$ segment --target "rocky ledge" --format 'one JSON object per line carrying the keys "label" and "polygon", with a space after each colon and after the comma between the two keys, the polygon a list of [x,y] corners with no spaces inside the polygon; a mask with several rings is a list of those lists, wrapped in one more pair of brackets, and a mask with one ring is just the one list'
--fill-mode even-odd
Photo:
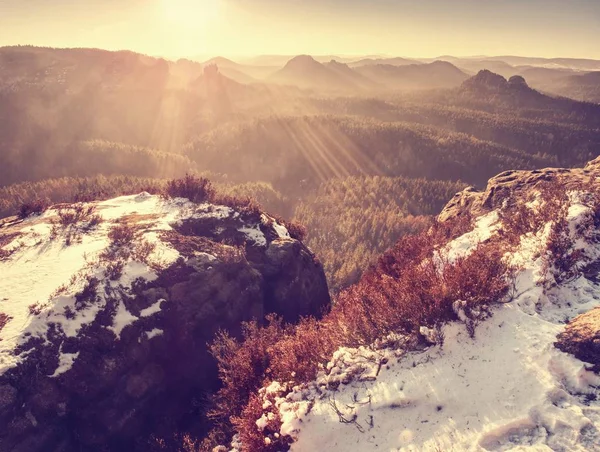
{"label": "rocky ledge", "polygon": [[177,431],[200,433],[206,428],[205,414],[208,397],[218,386],[216,366],[206,346],[220,329],[239,336],[242,322],[261,318],[273,312],[292,322],[306,315],[318,316],[329,309],[330,299],[322,266],[308,248],[291,236],[286,226],[256,209],[192,203],[184,199],[167,199],[143,193],[102,202],[55,206],[38,215],[21,220],[13,218],[0,223],[0,424],[0,451],[147,450],[149,437],[165,438]]}
{"label": "rocky ledge", "polygon": [[600,157],[586,164],[584,169],[578,168],[569,169],[559,168],[550,168],[538,170],[522,171],[506,171],[490,179],[484,191],[479,191],[472,187],[468,187],[454,196],[445,207],[438,217],[439,221],[446,221],[450,219],[466,215],[474,217],[484,214],[505,206],[504,202],[516,203],[521,202],[525,196],[536,190],[543,183],[556,181],[568,191],[571,187],[577,187],[584,183],[595,182],[595,178],[600,177]]}

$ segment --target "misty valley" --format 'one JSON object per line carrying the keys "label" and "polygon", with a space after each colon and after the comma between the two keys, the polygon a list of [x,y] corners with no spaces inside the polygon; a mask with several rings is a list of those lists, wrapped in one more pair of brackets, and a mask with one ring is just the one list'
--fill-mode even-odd
{"label": "misty valley", "polygon": [[[422,62],[398,58],[319,62],[308,56],[272,59],[271,65],[239,64],[221,57],[202,63],[185,60],[173,62],[132,53],[79,49],[67,50],[24,47],[0,49],[0,213],[4,216],[16,214],[21,204],[39,199],[55,202],[113,197],[152,188],[157,190],[169,179],[198,172],[229,192],[255,198],[267,211],[302,222],[308,229],[307,242],[324,263],[331,289],[337,291],[355,282],[372,261],[407,232],[421,231],[455,193],[468,186],[483,188],[489,178],[506,170],[580,166],[600,154],[600,105],[596,104],[599,85],[579,82],[585,75],[591,81],[600,62],[566,59],[560,69],[546,69],[550,61],[532,59],[500,61],[450,58],[446,61]],[[576,100],[562,96],[575,93]]]}

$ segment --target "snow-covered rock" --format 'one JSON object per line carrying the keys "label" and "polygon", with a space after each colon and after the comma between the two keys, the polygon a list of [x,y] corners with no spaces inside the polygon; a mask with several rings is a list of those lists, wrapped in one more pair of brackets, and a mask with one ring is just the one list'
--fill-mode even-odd
{"label": "snow-covered rock", "polygon": [[[462,301],[458,300],[453,305],[459,321],[446,324],[438,331],[423,326],[420,332],[431,346],[425,349],[362,347],[358,349],[340,348],[314,381],[291,388],[275,381],[276,393],[262,390],[267,412],[275,409],[282,426],[276,435],[290,437],[292,451],[505,451],[509,450],[566,451],[600,451],[600,375],[587,363],[598,359],[600,288],[598,276],[600,253],[598,230],[600,210],[600,159],[581,169],[505,173],[493,179],[483,194],[471,189],[458,195],[442,213],[442,222],[464,216],[473,216],[473,229],[440,248],[438,258],[445,263],[470,254],[481,243],[493,238],[510,244],[504,259],[515,271],[508,296],[489,308],[491,316],[481,319],[473,336],[469,330]],[[534,229],[518,237],[509,237],[516,229],[508,229],[510,209],[519,204],[545,220]],[[540,192],[550,179],[565,190],[564,218],[546,214],[549,208]],[[567,256],[573,259],[567,272],[558,255],[550,253],[549,246],[562,219]],[[568,326],[569,320],[588,312]]]}
{"label": "snow-covered rock", "polygon": [[216,367],[206,347],[218,329],[230,330],[234,335],[240,333],[240,323],[275,311],[291,322],[306,314],[319,315],[330,301],[322,267],[303,243],[291,238],[285,226],[261,212],[207,204],[195,204],[183,199],[168,199],[144,193],[101,202],[54,206],[42,214],[21,220],[11,218],[0,222],[0,450],[30,451],[107,449],[124,451],[138,439],[153,433],[170,436],[184,416],[200,419],[197,400],[217,385]]}

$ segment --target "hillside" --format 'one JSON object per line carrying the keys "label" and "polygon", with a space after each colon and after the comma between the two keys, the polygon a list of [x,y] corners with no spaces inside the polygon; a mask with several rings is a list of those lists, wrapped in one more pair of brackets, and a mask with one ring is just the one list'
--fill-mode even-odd
{"label": "hillside", "polygon": [[[357,284],[339,295],[331,313],[318,323],[308,321],[272,339],[276,325],[247,337],[249,345],[259,340],[274,341],[263,353],[270,374],[255,377],[256,389],[245,404],[233,404],[241,416],[234,421],[232,450],[358,451],[379,449],[392,450],[596,450],[600,438],[598,336],[597,308],[600,304],[599,265],[600,160],[595,160],[582,169],[553,169],[505,172],[490,180],[485,191],[464,190],[449,203],[431,230],[399,241]],[[295,358],[282,359],[272,350],[285,350]],[[222,397],[230,396],[237,391],[227,384]],[[233,363],[244,363],[242,354],[234,356]]]}

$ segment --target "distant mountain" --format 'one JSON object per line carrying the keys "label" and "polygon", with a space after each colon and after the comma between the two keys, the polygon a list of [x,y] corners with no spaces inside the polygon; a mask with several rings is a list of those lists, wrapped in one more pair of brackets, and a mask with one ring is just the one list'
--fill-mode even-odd
{"label": "distant mountain", "polygon": [[203,66],[212,65],[217,65],[222,73],[228,77],[233,79],[241,83],[253,83],[265,78],[272,74],[280,68],[276,65],[272,66],[267,65],[263,66],[259,65],[251,65],[241,64],[223,57],[216,57],[203,62],[202,63]]}
{"label": "distant mountain", "polygon": [[516,72],[515,73],[526,78],[529,83],[533,86],[562,80],[578,73],[578,72],[571,69],[563,68],[555,68],[524,66],[515,67]]}
{"label": "distant mountain", "polygon": [[600,103],[600,71],[581,74],[568,74],[539,88],[564,96],[579,100],[591,102]]}
{"label": "distant mountain", "polygon": [[530,87],[522,76],[514,76],[507,80],[500,75],[487,70],[483,70],[463,83],[458,91],[459,96],[455,101],[459,103],[466,100],[470,103],[488,108],[497,108],[543,110],[551,114],[557,115],[562,114],[577,120],[581,123],[596,127],[600,122],[600,105],[575,100],[565,97],[555,97],[544,94]]}
{"label": "distant mountain", "polygon": [[380,65],[380,64],[396,66],[401,66],[413,64],[417,64],[419,62],[416,60],[409,59],[398,57],[394,58],[367,58],[356,61],[349,63],[349,66],[354,68],[357,67],[371,65]]}
{"label": "distant mountain", "polygon": [[294,85],[304,89],[310,89],[330,91],[345,91],[363,88],[369,84],[369,80],[346,65],[335,61],[325,64],[320,63],[310,56],[306,55],[302,55],[293,58],[286,64],[284,68],[278,71],[268,79],[276,83]]}
{"label": "distant mountain", "polygon": [[[256,66],[274,66],[281,68],[286,65],[289,60],[293,59],[297,55],[261,55],[240,61],[247,65]],[[384,58],[380,55],[367,55],[351,56],[329,55],[311,55],[314,60],[322,63],[326,63],[333,60],[343,63],[347,63],[349,64],[364,59],[370,58],[374,59],[379,58]]]}
{"label": "distant mountain", "polygon": [[526,79],[529,86],[541,92],[570,98],[581,101],[600,103],[600,72],[583,73],[579,71],[563,67],[521,66],[511,66],[501,61],[483,61],[459,62],[461,68],[475,68],[479,66],[508,79],[516,74]]}
{"label": "distant mountain", "polygon": [[528,107],[533,108],[546,108],[550,104],[556,103],[556,99],[547,96],[529,87],[525,79],[521,76],[517,75],[507,79],[500,75],[487,70],[482,70],[476,75],[463,82],[460,89],[461,93],[468,96],[478,96],[492,102],[496,100],[500,100],[507,102],[516,107],[524,108]]}
{"label": "distant mountain", "polygon": [[333,60],[325,64],[326,67],[349,83],[355,86],[362,88],[373,88],[377,86],[377,84],[368,78],[358,72],[354,70],[347,64],[341,63],[337,61]]}
{"label": "distant mountain", "polygon": [[524,65],[552,67],[558,67],[575,69],[583,71],[589,71],[600,70],[600,60],[588,59],[566,58],[547,58],[531,57],[509,56],[499,56],[495,57],[489,57],[488,60],[500,60],[515,66]]}
{"label": "distant mountain", "polygon": [[[566,58],[551,58],[531,57],[513,56],[509,55],[503,56],[485,56],[481,55],[477,56],[458,57],[450,55],[444,55],[433,58],[418,58],[419,61],[426,63],[438,60],[448,61],[460,67],[468,68],[468,66],[475,67],[480,63],[484,62],[489,66],[493,62],[499,62],[507,64],[511,66],[529,66],[555,68],[572,69],[587,72],[600,70],[600,60],[590,59]],[[481,67],[480,69],[487,69],[500,73],[499,67]]]}
{"label": "distant mountain", "polygon": [[[517,73],[515,67],[503,61],[487,60],[481,60],[463,59],[453,58],[451,62],[458,67],[466,72],[475,74],[480,71],[485,69],[501,75],[505,77],[509,77]],[[450,61],[449,59],[444,61]]]}
{"label": "distant mountain", "polygon": [[256,96],[256,93],[252,87],[238,82],[224,75],[216,65],[205,66],[203,74],[193,81],[188,88],[206,100],[211,107],[212,111],[218,116],[226,115],[231,112],[235,103],[244,101]]}
{"label": "distant mountain", "polygon": [[437,61],[427,64],[414,64],[403,66],[383,65],[379,64],[375,65],[368,65],[355,68],[357,72],[370,79],[392,89],[421,89],[450,88],[457,87],[468,78],[468,75],[452,64],[444,61]]}

